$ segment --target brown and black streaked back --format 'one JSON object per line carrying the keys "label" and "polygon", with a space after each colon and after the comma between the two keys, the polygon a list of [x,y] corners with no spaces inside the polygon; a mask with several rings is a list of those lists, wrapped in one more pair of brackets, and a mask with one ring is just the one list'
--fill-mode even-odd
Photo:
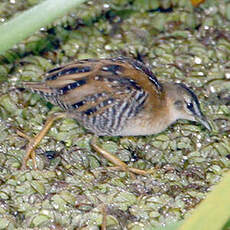
{"label": "brown and black streaked back", "polygon": [[[65,110],[70,112],[76,114],[76,119],[82,123],[87,128],[98,135],[118,135],[127,120],[141,112],[144,107],[147,100],[151,100],[151,97],[155,97],[163,88],[152,72],[141,63],[124,57],[118,57],[120,58],[95,60],[93,59],[81,60],[52,70],[47,73],[45,81],[41,83],[25,83],[25,86],[38,93],[47,100],[61,107]],[[153,96],[146,93],[153,91]]]}

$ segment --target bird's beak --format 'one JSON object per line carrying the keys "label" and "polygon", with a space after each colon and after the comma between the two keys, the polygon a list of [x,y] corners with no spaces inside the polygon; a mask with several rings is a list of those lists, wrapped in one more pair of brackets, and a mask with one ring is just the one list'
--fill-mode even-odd
{"label": "bird's beak", "polygon": [[196,116],[196,121],[203,125],[208,131],[212,131],[212,128],[206,117],[203,115],[201,116]]}

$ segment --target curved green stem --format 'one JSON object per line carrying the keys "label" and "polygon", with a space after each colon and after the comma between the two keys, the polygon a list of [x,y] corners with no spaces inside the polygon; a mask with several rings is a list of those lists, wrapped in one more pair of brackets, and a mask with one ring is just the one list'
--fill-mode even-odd
{"label": "curved green stem", "polygon": [[42,27],[47,25],[52,22],[59,17],[63,16],[65,14],[74,7],[75,7],[86,0],[46,0],[40,4],[33,7],[19,15],[13,18],[7,22],[0,26],[0,54],[3,54],[7,50],[11,48],[16,44],[31,35]]}

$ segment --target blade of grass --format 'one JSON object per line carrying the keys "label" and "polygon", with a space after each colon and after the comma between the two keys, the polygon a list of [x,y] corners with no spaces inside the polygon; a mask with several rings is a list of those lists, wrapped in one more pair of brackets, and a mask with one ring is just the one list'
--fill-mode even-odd
{"label": "blade of grass", "polygon": [[205,229],[212,230],[222,229],[222,228],[230,217],[230,172],[227,172],[220,183],[216,186],[215,186],[213,190],[201,204],[195,209],[193,214],[186,219],[178,230],[201,230]]}
{"label": "blade of grass", "polygon": [[46,0],[40,4],[33,7],[19,15],[13,18],[7,22],[0,26],[0,54],[3,54],[7,50],[11,48],[16,44],[24,39],[28,37],[41,28],[47,25],[52,22],[59,17],[63,16],[65,14],[74,7],[75,7],[86,0]]}

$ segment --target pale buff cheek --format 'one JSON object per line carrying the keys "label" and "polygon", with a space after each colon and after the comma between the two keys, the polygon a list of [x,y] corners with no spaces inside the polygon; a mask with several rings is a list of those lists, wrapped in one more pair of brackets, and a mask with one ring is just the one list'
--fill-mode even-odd
{"label": "pale buff cheek", "polygon": [[170,117],[172,123],[176,121],[176,120],[183,119],[188,120],[195,121],[195,117],[194,116],[189,114],[182,110],[178,110],[174,109],[175,110],[172,110],[170,114],[171,114]]}
{"label": "pale buff cheek", "polygon": [[179,118],[179,119],[183,119],[188,120],[195,121],[195,117],[191,114],[185,113],[186,112],[181,112],[179,116],[178,114]]}

